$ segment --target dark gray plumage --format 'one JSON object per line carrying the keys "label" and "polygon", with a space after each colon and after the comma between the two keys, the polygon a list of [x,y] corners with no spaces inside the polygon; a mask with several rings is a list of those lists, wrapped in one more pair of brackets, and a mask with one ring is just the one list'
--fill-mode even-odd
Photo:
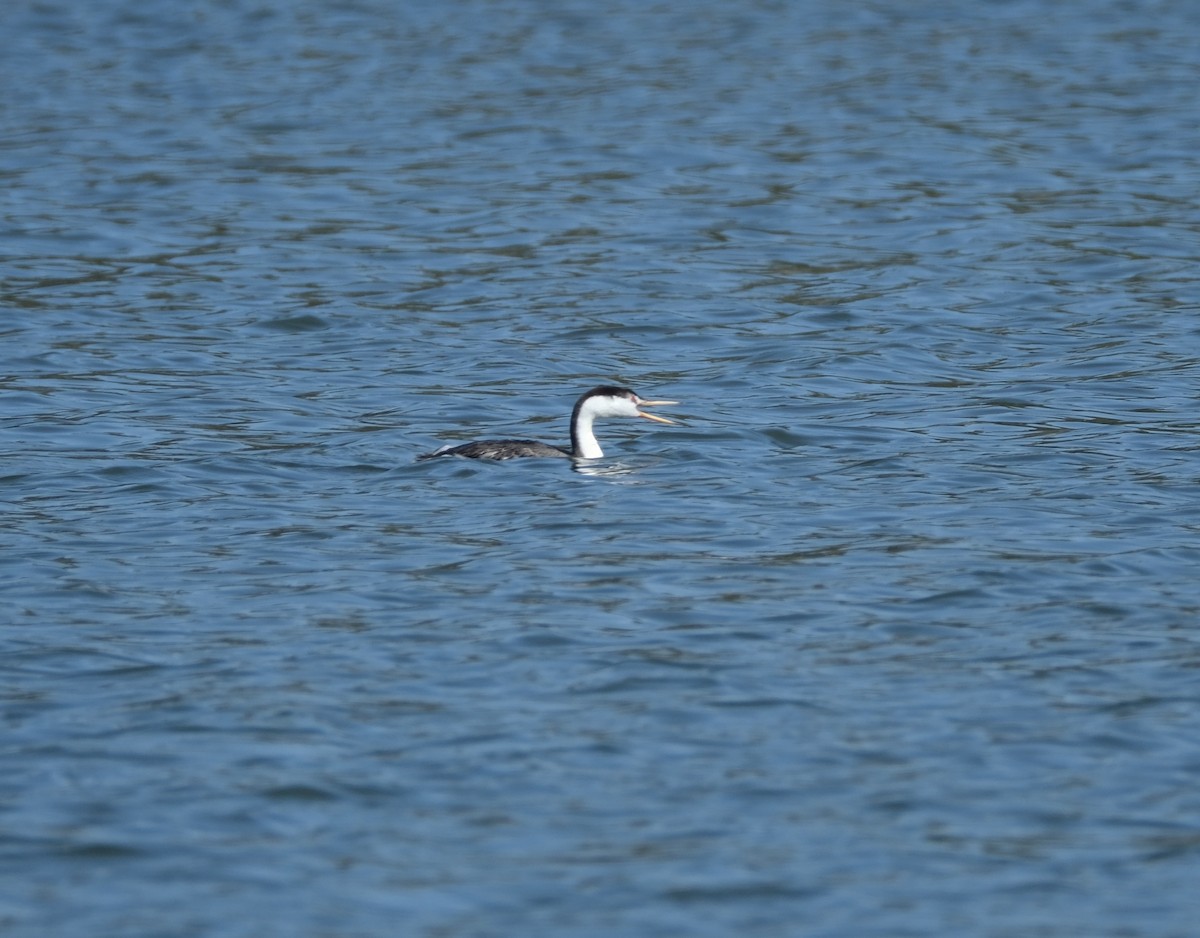
{"label": "dark gray plumage", "polygon": [[639,407],[674,404],[674,401],[644,401],[630,389],[613,386],[599,386],[587,392],[576,401],[571,418],[571,448],[567,449],[531,440],[502,439],[476,441],[458,445],[449,445],[418,457],[423,460],[446,456],[500,460],[515,458],[540,457],[589,459],[604,456],[592,429],[594,420],[601,417],[639,417],[667,424],[674,423],[668,419],[640,411]]}

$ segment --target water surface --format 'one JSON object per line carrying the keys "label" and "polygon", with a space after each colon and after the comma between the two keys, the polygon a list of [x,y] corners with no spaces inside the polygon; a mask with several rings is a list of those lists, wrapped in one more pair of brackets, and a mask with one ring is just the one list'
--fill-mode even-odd
{"label": "water surface", "polygon": [[[633,3],[112,3],[4,5],[1,107],[0,451],[3,744],[0,922],[6,935],[607,936],[1180,936],[1192,934],[1198,905],[1196,585],[1200,540],[1197,36],[1200,14],[1191,3]],[[681,402],[679,428],[618,420],[599,427],[607,457],[589,465],[414,460],[439,444],[507,434],[565,443],[570,404],[588,386],[616,382]]]}

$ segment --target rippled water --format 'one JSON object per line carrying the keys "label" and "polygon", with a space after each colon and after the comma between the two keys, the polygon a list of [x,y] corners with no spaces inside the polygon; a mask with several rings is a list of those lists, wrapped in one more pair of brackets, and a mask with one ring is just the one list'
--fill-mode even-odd
{"label": "rippled water", "polygon": [[[45,3],[0,7],[0,158],[2,539],[0,929],[5,935],[386,936],[1182,936],[1194,933],[1200,856],[1198,667],[1200,252],[1199,6],[1180,0],[1076,3],[383,3]],[[566,414],[582,389],[614,381],[682,403],[679,428],[616,420],[600,426],[607,457],[594,465],[414,460],[435,445],[500,434],[566,442]]]}

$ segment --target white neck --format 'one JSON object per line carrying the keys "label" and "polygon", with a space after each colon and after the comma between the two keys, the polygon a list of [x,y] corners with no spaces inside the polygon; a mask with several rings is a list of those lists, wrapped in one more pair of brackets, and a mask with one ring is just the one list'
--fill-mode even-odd
{"label": "white neck", "polygon": [[573,455],[578,458],[593,459],[603,457],[603,452],[593,432],[594,414],[586,407],[581,410],[573,428],[573,440],[574,450]]}

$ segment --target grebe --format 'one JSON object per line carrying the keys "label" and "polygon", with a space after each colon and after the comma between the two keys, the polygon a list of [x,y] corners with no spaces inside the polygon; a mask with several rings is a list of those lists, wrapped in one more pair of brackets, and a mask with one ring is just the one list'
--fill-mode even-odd
{"label": "grebe", "polygon": [[639,407],[676,404],[676,401],[645,401],[630,389],[613,386],[599,386],[583,394],[576,402],[571,419],[571,448],[567,449],[531,440],[482,440],[459,445],[449,445],[417,458],[428,459],[444,456],[457,456],[498,460],[523,457],[545,457],[591,459],[602,457],[603,453],[592,430],[594,420],[603,417],[638,417],[666,424],[675,423],[667,418],[641,411]]}

